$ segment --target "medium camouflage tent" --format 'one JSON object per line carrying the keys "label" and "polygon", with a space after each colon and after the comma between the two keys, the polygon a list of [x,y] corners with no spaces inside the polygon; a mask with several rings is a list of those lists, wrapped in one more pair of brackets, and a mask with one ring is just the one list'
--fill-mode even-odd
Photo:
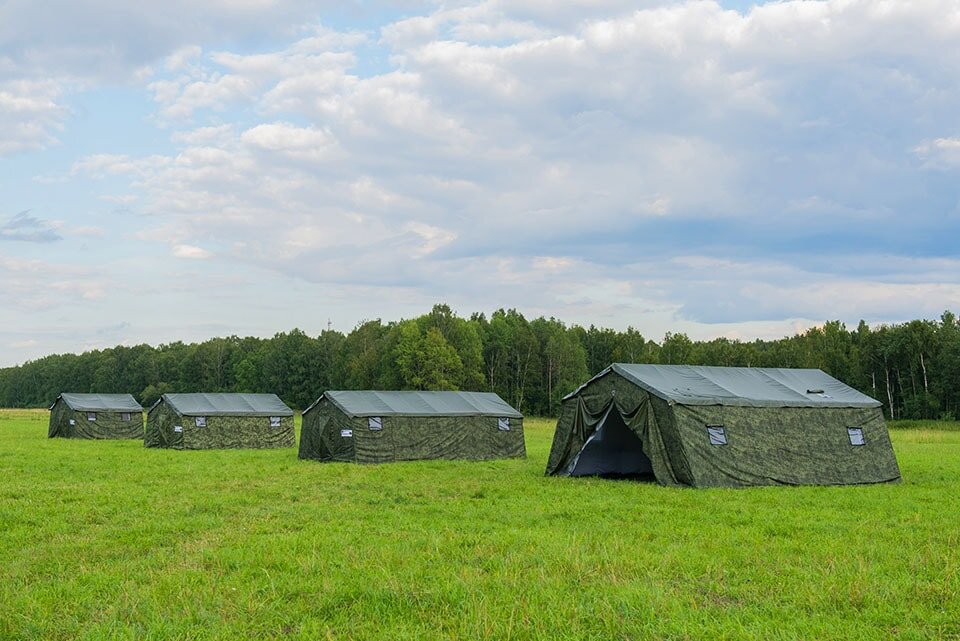
{"label": "medium camouflage tent", "polygon": [[525,457],[522,415],[494,393],[439,391],[327,391],[303,413],[299,451],[299,458],[326,461],[346,461],[366,463],[427,459],[487,459]]}
{"label": "medium camouflage tent", "polygon": [[789,484],[816,484],[827,485],[880,483],[900,480],[900,473],[879,403],[817,369],[776,369],[614,364],[564,398],[546,472],[550,475],[580,476],[647,477],[669,486],[716,487]]}
{"label": "medium camouflage tent", "polygon": [[130,394],[85,394],[61,393],[50,408],[49,437],[83,438],[90,439],[138,439],[143,437],[143,409]]}
{"label": "medium camouflage tent", "polygon": [[179,393],[164,394],[148,412],[145,439],[145,447],[164,447],[178,449],[260,448],[292,447],[295,443],[293,411],[274,394],[222,393]]}

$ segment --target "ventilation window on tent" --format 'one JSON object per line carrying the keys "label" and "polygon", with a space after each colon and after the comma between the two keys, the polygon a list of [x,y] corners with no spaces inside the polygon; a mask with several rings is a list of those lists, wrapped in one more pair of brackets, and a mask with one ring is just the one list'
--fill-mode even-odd
{"label": "ventilation window on tent", "polygon": [[121,420],[125,422],[130,422],[131,420],[131,414],[129,413],[121,413]]}
{"label": "ventilation window on tent", "polygon": [[861,446],[865,445],[865,440],[863,430],[861,427],[848,427],[847,430],[850,444],[854,446]]}
{"label": "ventilation window on tent", "polygon": [[270,426],[274,428],[282,427],[281,426],[281,417],[270,417]]}
{"label": "ventilation window on tent", "polygon": [[503,431],[510,431],[510,425],[509,418],[505,417],[499,417],[498,420],[498,430]]}
{"label": "ventilation window on tent", "polygon": [[368,417],[368,428],[373,431],[378,431],[382,430],[382,417]]}
{"label": "ventilation window on tent", "polygon": [[88,412],[87,415],[87,420],[91,422],[95,422],[97,419],[97,414],[94,412]]}
{"label": "ventilation window on tent", "polygon": [[707,425],[706,427],[709,439],[710,445],[720,446],[728,444],[724,425]]}
{"label": "ventilation window on tent", "polygon": [[196,417],[195,418],[195,423],[196,427],[206,427],[206,417],[202,416],[198,416]]}

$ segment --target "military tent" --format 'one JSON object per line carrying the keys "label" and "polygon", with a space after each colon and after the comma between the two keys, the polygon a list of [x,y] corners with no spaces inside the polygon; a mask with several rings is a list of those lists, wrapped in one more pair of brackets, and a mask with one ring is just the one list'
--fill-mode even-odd
{"label": "military tent", "polygon": [[487,459],[525,457],[522,415],[494,393],[439,391],[328,391],[303,412],[299,452],[299,458],[326,461],[346,461],[366,463],[427,459]]}
{"label": "military tent", "polygon": [[49,438],[57,437],[95,439],[138,439],[143,437],[143,409],[130,394],[87,394],[61,393],[50,408],[50,417],[48,433]]}
{"label": "military tent", "polygon": [[148,412],[145,439],[145,447],[162,447],[178,449],[258,448],[274,448],[294,446],[295,442],[293,411],[274,394],[222,393],[178,393],[163,395]]}
{"label": "military tent", "polygon": [[880,483],[900,480],[900,473],[879,403],[817,369],[780,369],[614,364],[564,398],[546,471],[548,475],[581,476],[646,477],[668,486],[721,487],[790,484],[830,485]]}

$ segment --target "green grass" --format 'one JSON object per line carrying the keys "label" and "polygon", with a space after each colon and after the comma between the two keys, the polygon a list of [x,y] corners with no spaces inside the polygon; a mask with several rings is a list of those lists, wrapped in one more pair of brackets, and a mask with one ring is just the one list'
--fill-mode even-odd
{"label": "green grass", "polygon": [[544,478],[542,474],[554,426],[549,420],[527,420],[528,459],[492,462],[425,462],[370,466],[300,462],[294,450],[181,452],[143,449],[139,443],[46,440],[46,412],[0,412],[0,639],[598,639],[960,639],[960,431],[895,430],[893,436],[905,483],[885,486],[680,490],[630,482]]}
{"label": "green grass", "polygon": [[898,420],[889,422],[890,427],[897,430],[910,430],[915,429],[937,431],[956,431],[960,430],[960,422],[954,421],[928,420],[917,420],[912,419],[908,420]]}

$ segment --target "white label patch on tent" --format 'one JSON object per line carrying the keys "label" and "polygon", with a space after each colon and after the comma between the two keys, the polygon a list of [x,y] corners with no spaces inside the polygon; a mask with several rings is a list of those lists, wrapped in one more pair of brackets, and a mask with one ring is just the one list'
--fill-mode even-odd
{"label": "white label patch on tent", "polygon": [[76,425],[76,421],[73,419],[69,419],[69,423],[71,426],[75,426]]}
{"label": "white label patch on tent", "polygon": [[87,415],[87,420],[93,422],[97,421],[97,414],[93,412],[88,412]]}
{"label": "white label patch on tent", "polygon": [[508,417],[499,417],[498,420],[498,430],[503,431],[510,431],[510,423]]}
{"label": "white label patch on tent", "polygon": [[368,417],[368,427],[370,430],[377,431],[382,430],[382,417]]}
{"label": "white label patch on tent", "polygon": [[177,433],[182,433],[183,429],[181,425],[175,425],[173,429],[174,432]]}
{"label": "white label patch on tent", "polygon": [[196,427],[206,427],[206,417],[202,416],[198,416],[196,417],[195,418],[195,423]]}
{"label": "white label patch on tent", "polygon": [[281,417],[270,417],[270,426],[274,428],[282,427],[281,426]]}
{"label": "white label patch on tent", "polygon": [[851,445],[856,446],[861,446],[865,445],[865,439],[863,429],[859,427],[847,427],[848,437]]}
{"label": "white label patch on tent", "polygon": [[352,437],[352,429],[342,429],[340,432],[342,438],[348,438]]}
{"label": "white label patch on tent", "polygon": [[708,425],[706,426],[709,438],[710,445],[727,445],[727,440],[724,426],[720,425]]}

